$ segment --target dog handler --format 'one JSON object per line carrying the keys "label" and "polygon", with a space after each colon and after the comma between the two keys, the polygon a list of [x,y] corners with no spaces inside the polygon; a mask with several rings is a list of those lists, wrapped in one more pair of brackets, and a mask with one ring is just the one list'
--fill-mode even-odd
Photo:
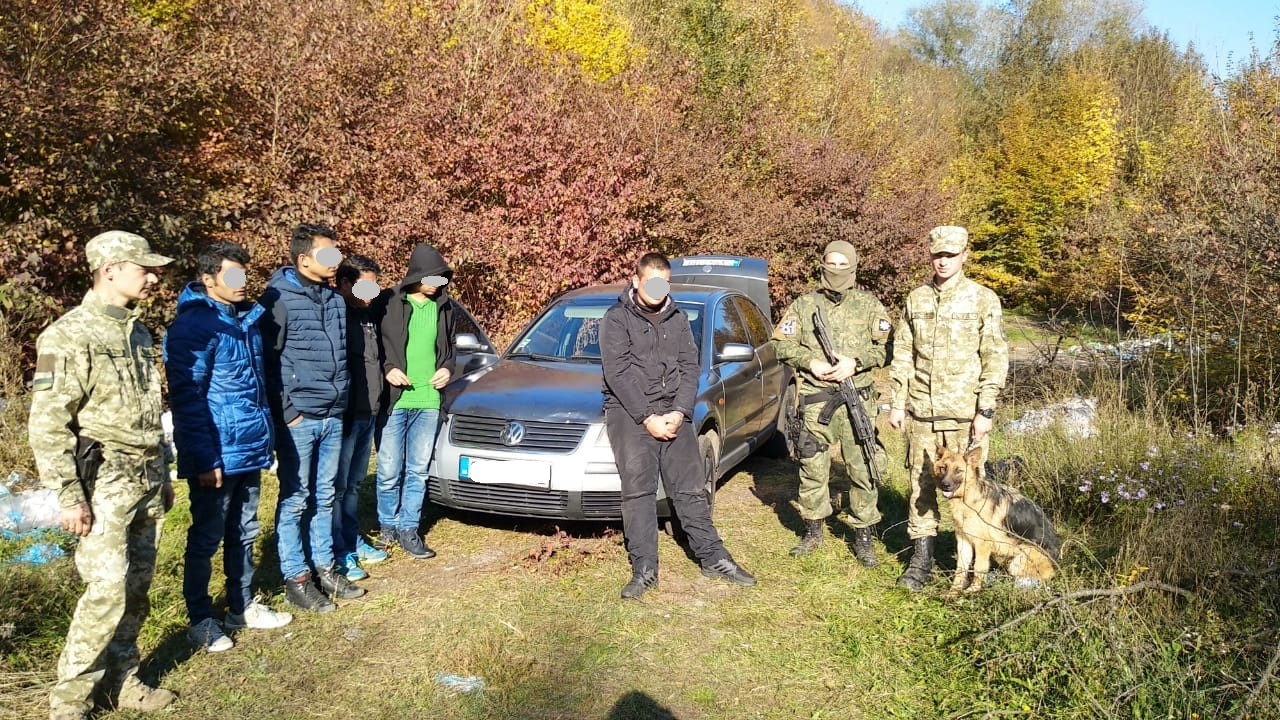
{"label": "dog handler", "polygon": [[985,461],[987,436],[992,427],[997,398],[1005,383],[1008,367],[1008,349],[1002,326],[1002,303],[993,291],[965,277],[963,267],[968,258],[968,232],[961,226],[940,226],[929,232],[933,281],[912,291],[907,297],[903,315],[896,330],[890,376],[893,383],[893,396],[889,424],[896,430],[907,429],[907,464],[911,491],[908,508],[908,534],[914,544],[912,559],[897,585],[917,593],[930,579],[939,515],[937,492],[928,465],[939,444],[962,454],[970,445],[982,446]]}

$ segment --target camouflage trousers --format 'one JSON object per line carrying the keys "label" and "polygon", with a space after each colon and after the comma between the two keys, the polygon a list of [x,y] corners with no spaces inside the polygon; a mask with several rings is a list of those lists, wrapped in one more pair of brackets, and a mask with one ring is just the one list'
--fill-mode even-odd
{"label": "camouflage trousers", "polygon": [[[938,447],[943,446],[953,451],[963,453],[970,447],[971,422],[954,420],[926,421],[909,417],[907,424],[907,449],[906,460],[910,489],[908,508],[908,535],[910,539],[936,536],[940,517],[937,491],[932,475],[932,462]],[[989,435],[978,444],[982,449],[982,462],[987,459]]]}
{"label": "camouflage trousers", "polygon": [[[878,491],[872,481],[863,451],[857,441],[851,426],[847,409],[839,408],[832,417],[829,425],[822,425],[818,420],[823,404],[801,406],[804,413],[804,431],[827,448],[809,457],[800,459],[800,474],[799,503],[801,517],[805,520],[824,519],[832,514],[829,485],[831,457],[830,448],[839,444],[847,472],[851,481],[849,514],[854,528],[870,527],[880,521],[881,515],[877,505]],[[877,439],[875,455],[883,468],[884,451]],[[874,403],[864,403],[870,419],[876,417]]]}
{"label": "camouflage trousers", "polygon": [[86,588],[76,607],[57,666],[57,680],[50,694],[51,709],[91,711],[94,687],[102,682],[101,690],[110,693],[137,674],[140,658],[136,639],[150,608],[148,593],[152,580],[164,512],[161,490],[166,468],[161,458],[113,452],[107,448],[92,497],[93,524],[89,535],[80,539],[75,552],[75,562]]}

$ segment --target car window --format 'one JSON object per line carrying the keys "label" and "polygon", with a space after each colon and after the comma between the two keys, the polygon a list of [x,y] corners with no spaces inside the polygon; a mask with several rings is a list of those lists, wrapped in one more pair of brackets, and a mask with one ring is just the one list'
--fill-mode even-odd
{"label": "car window", "polygon": [[745,321],[751,345],[758,348],[769,342],[772,330],[763,314],[755,304],[743,296],[736,296],[733,300],[734,304]]}
{"label": "car window", "polygon": [[728,343],[751,344],[750,339],[746,326],[729,298],[723,298],[717,303],[714,316],[713,329],[713,349],[715,353],[721,352]]}
{"label": "car window", "polygon": [[[552,307],[514,343],[512,355],[524,355],[543,360],[568,360],[580,362],[600,362],[600,323],[611,305],[565,302]],[[678,305],[689,316],[696,344],[700,345],[700,323],[696,321],[700,315],[700,307],[682,303]]]}

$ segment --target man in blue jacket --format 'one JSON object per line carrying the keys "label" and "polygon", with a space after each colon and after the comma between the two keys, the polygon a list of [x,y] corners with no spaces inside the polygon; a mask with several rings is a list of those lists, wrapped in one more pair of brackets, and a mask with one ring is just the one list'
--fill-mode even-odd
{"label": "man in blue jacket", "polygon": [[280,490],[276,519],[279,557],[287,601],[298,608],[325,614],[336,608],[329,598],[354,599],[366,593],[335,569],[332,516],[343,434],[343,416],[348,403],[349,377],[346,354],[346,306],[341,296],[329,285],[341,261],[333,229],[319,225],[299,225],[291,234],[290,253],[295,265],[275,271],[260,302],[267,311],[262,320],[268,392],[277,431],[277,453]]}
{"label": "man in blue jacket", "polygon": [[[188,284],[179,298],[176,318],[165,337],[164,354],[174,421],[174,442],[178,451],[178,475],[189,482],[192,524],[188,531],[183,587],[190,623],[188,637],[195,646],[216,653],[234,646],[224,631],[243,628],[270,629],[285,626],[293,619],[288,613],[277,613],[252,599],[253,547],[259,532],[258,514],[261,471],[271,465],[272,430],[263,370],[261,337],[257,325],[264,308],[245,299],[246,268],[250,257],[240,245],[223,242],[213,244],[197,258],[198,281]],[[225,625],[217,621],[208,589],[211,573],[211,559],[222,543],[228,614]]]}

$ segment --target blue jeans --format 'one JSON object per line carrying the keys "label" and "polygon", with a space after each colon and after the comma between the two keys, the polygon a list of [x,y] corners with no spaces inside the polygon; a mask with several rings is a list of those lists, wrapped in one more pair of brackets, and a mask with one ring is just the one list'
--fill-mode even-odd
{"label": "blue jeans", "polygon": [[358,506],[359,489],[367,474],[376,425],[376,416],[349,418],[345,424],[338,472],[335,484],[335,508],[333,514],[333,546],[335,556],[340,558],[355,551],[359,537]]}
{"label": "blue jeans", "polygon": [[192,626],[213,616],[214,610],[209,591],[211,560],[219,546],[223,543],[223,563],[228,610],[241,615],[252,599],[250,591],[253,574],[252,552],[260,527],[258,516],[260,489],[260,472],[242,474],[224,476],[221,488],[203,487],[194,479],[188,479],[192,523],[188,531],[184,561],[183,594]]}
{"label": "blue jeans", "polygon": [[377,512],[381,527],[404,531],[417,530],[427,489],[428,468],[432,457],[440,415],[439,410],[410,410],[396,409],[385,418],[381,432],[377,458]]}
{"label": "blue jeans", "polygon": [[[286,582],[312,569],[323,570],[333,566],[333,508],[342,442],[342,418],[303,419],[296,426],[283,428],[278,434],[277,455],[280,490],[276,516],[276,527],[281,573]],[[310,554],[309,563],[304,538],[309,544]]]}

